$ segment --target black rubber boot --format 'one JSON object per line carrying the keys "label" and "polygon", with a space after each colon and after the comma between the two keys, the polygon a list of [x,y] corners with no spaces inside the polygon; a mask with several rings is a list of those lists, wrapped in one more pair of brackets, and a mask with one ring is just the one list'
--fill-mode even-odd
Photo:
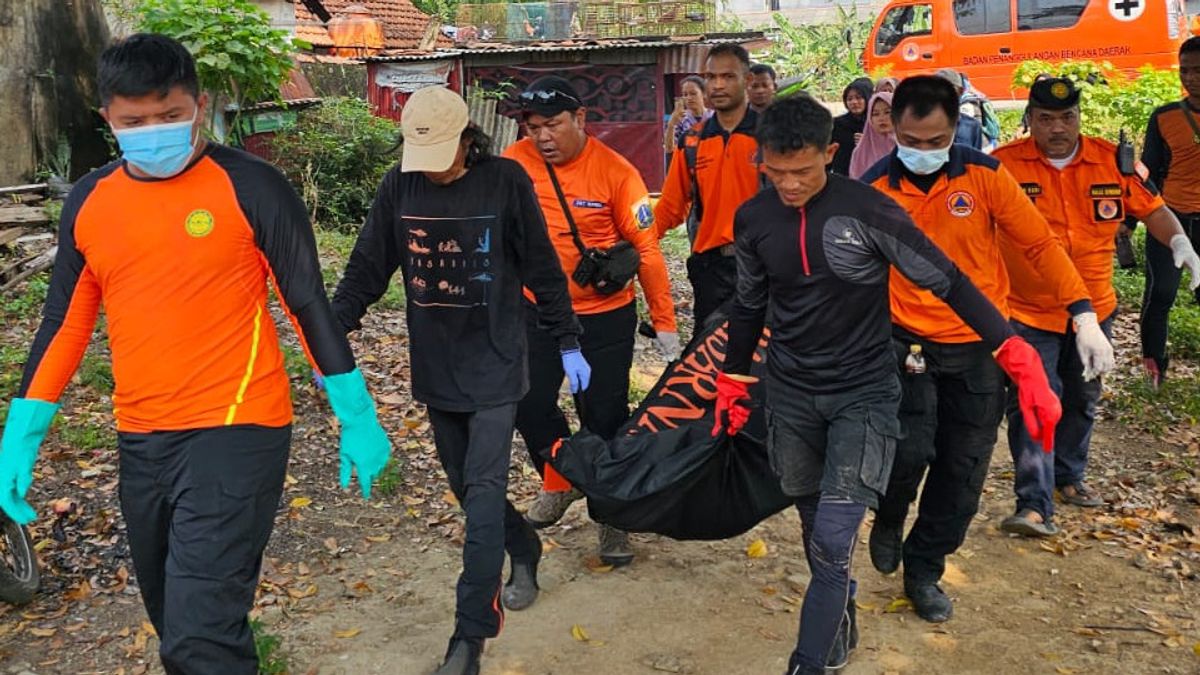
{"label": "black rubber boot", "polygon": [[936,623],[941,623],[949,620],[953,614],[953,606],[951,601],[936,583],[910,583],[906,581],[905,586],[905,591],[918,616],[927,622]]}
{"label": "black rubber boot", "polygon": [[543,546],[540,537],[532,527],[526,529],[526,535],[531,538],[532,544],[537,556],[530,562],[512,562],[510,577],[502,592],[502,601],[505,608],[510,610],[517,611],[526,609],[536,602],[540,590],[537,580],[537,572],[543,550]]}
{"label": "black rubber boot", "polygon": [[840,670],[848,664],[850,655],[858,644],[858,634],[856,616],[856,607],[854,598],[850,597],[832,648],[828,657],[826,666],[828,670]]}
{"label": "black rubber boot", "polygon": [[902,561],[903,551],[903,524],[892,526],[876,521],[872,527],[869,539],[869,553],[873,565],[880,573],[889,574],[895,572],[899,567]]}
{"label": "black rubber boot", "polygon": [[481,667],[481,657],[483,646],[483,639],[451,638],[445,658],[441,666],[435,671],[433,675],[479,675]]}

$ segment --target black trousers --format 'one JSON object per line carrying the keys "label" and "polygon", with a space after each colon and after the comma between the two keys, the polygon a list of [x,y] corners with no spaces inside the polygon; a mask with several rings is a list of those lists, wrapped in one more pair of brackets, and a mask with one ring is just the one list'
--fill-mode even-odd
{"label": "black trousers", "polygon": [[292,429],[244,425],[208,429],[119,435],[120,465],[119,491],[135,572],[149,618],[161,640],[160,655],[167,674],[254,675],[258,666],[255,647],[247,619],[260,575],[262,554],[270,536],[285,477]]}
{"label": "black trousers", "polygon": [[[902,431],[887,491],[878,508],[877,522],[891,526],[902,526],[921,482],[925,478],[917,518],[905,542],[903,552],[905,582],[930,583],[938,581],[944,572],[945,557],[961,547],[978,506],[1005,406],[1004,375],[983,343],[953,344],[932,343],[895,328],[893,343],[901,371],[902,395],[899,416]],[[926,374],[914,375],[904,372],[903,364],[911,344],[921,344],[927,367]]]}
{"label": "black trousers", "polygon": [[458,499],[466,517],[466,534],[463,552],[463,569],[457,584],[456,624],[454,638],[483,639],[497,636],[503,627],[504,614],[500,598],[505,550],[515,562],[533,562],[538,553],[533,543],[532,529],[507,499],[507,483],[515,410],[515,403],[473,412],[456,412],[428,409],[438,454],[453,492]]}
{"label": "black trousers", "polygon": [[[1145,289],[1140,324],[1140,333],[1143,357],[1155,359],[1161,372],[1166,372],[1170,356],[1167,351],[1168,325],[1170,311],[1175,302],[1182,276],[1182,270],[1175,267],[1172,250],[1147,234],[1145,251],[1146,257]],[[1200,249],[1200,214],[1183,214],[1175,212],[1194,247]],[[1196,301],[1200,303],[1200,288],[1195,294]]]}
{"label": "black trousers", "polygon": [[[611,439],[629,416],[629,387],[637,325],[636,304],[632,303],[618,309],[599,314],[578,316],[584,332],[580,339],[581,352],[591,367],[590,387],[578,398],[582,404],[581,419],[585,427],[605,439]],[[517,408],[516,427],[524,440],[536,469],[542,474],[545,461],[544,455],[556,441],[571,434],[565,415],[558,405],[560,390],[564,376],[559,345],[555,338],[537,326],[535,307],[526,305],[529,352],[530,389]]]}
{"label": "black trousers", "polygon": [[723,256],[720,249],[714,249],[701,253],[692,255],[687,261],[688,278],[693,290],[693,299],[694,335],[701,332],[707,319],[730,300],[735,295],[737,284],[737,269],[735,256]]}

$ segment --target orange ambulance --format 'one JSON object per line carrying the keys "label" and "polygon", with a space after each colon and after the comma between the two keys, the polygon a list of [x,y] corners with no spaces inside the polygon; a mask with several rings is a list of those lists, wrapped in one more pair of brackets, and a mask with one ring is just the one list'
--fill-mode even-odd
{"label": "orange ambulance", "polygon": [[1011,86],[1012,71],[1023,62],[1032,59],[1051,61],[1076,60],[1106,61],[1131,74],[1146,63],[1162,69],[1176,66],[1178,46],[1190,35],[1184,0],[891,0],[877,18],[863,56],[868,72],[890,65],[890,75],[901,78],[949,67],[965,73],[973,86],[992,99],[1012,99],[1016,95]]}

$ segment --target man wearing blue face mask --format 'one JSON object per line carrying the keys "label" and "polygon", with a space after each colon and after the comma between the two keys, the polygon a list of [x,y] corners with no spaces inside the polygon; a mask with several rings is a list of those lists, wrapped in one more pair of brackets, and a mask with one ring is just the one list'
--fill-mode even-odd
{"label": "man wearing blue face mask", "polygon": [[120,498],[132,558],[147,613],[161,640],[160,653],[166,673],[252,674],[258,670],[255,646],[247,619],[283,484],[290,446],[292,411],[289,382],[267,300],[270,280],[314,366],[322,373],[332,408],[341,425],[340,480],[345,488],[356,470],[364,498],[390,455],[390,444],[377,419],[373,402],[324,291],[313,234],[304,206],[280,172],[245,153],[204,141],[196,127],[205,109],[192,58],[181,44],[164,36],[139,33],[112,46],[101,55],[98,75],[102,112],[115,134],[124,157],[83,177],[65,201],[59,229],[59,246],[44,312],[0,441],[0,508],[18,523],[31,522],[37,515],[25,499],[39,447],[58,408],[59,399],[88,346],[100,306],[105,308],[115,383],[113,402],[118,433]]}
{"label": "man wearing blue face mask", "polygon": [[[932,623],[949,620],[953,605],[937,584],[945,569],[945,558],[962,544],[978,505],[1005,406],[1004,376],[982,339],[939,299],[893,272],[890,285],[894,346],[901,365],[902,398],[899,415],[902,431],[887,491],[880,503],[870,540],[871,561],[882,573],[894,572],[903,561],[905,591],[919,616]],[[1069,312],[1077,338],[1077,346],[1084,368],[1098,375],[1115,367],[1112,347],[1100,327],[1087,288],[1070,259],[1020,185],[998,161],[972,148],[953,143],[959,109],[958,95],[951,83],[939,77],[921,76],[905,79],[894,92],[892,114],[898,148],[861,178],[900,203],[917,225],[1008,318],[1009,277],[996,239],[1002,235],[1024,254],[1009,261],[1041,281],[1048,302]],[[906,540],[902,536],[905,519],[923,478],[925,483],[916,520]],[[1053,433],[1041,434],[1042,448],[1053,448]]]}

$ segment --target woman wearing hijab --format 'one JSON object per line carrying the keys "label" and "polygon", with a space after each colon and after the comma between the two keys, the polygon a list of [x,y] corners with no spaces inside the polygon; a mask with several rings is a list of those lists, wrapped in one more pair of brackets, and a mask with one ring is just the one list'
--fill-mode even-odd
{"label": "woman wearing hijab", "polygon": [[849,177],[858,179],[880,160],[892,152],[896,145],[891,117],[891,109],[892,93],[880,92],[873,95],[867,105],[867,122],[861,139],[852,154],[849,169]]}
{"label": "woman wearing hijab", "polygon": [[900,80],[894,77],[886,77],[876,81],[874,89],[875,93],[893,93]]}
{"label": "woman wearing hijab", "polygon": [[848,112],[834,119],[832,141],[838,144],[838,148],[829,168],[833,172],[845,176],[849,175],[849,168],[852,154],[856,145],[864,130],[866,119],[866,106],[873,93],[873,82],[868,78],[864,77],[854,80],[843,92],[842,100]]}

